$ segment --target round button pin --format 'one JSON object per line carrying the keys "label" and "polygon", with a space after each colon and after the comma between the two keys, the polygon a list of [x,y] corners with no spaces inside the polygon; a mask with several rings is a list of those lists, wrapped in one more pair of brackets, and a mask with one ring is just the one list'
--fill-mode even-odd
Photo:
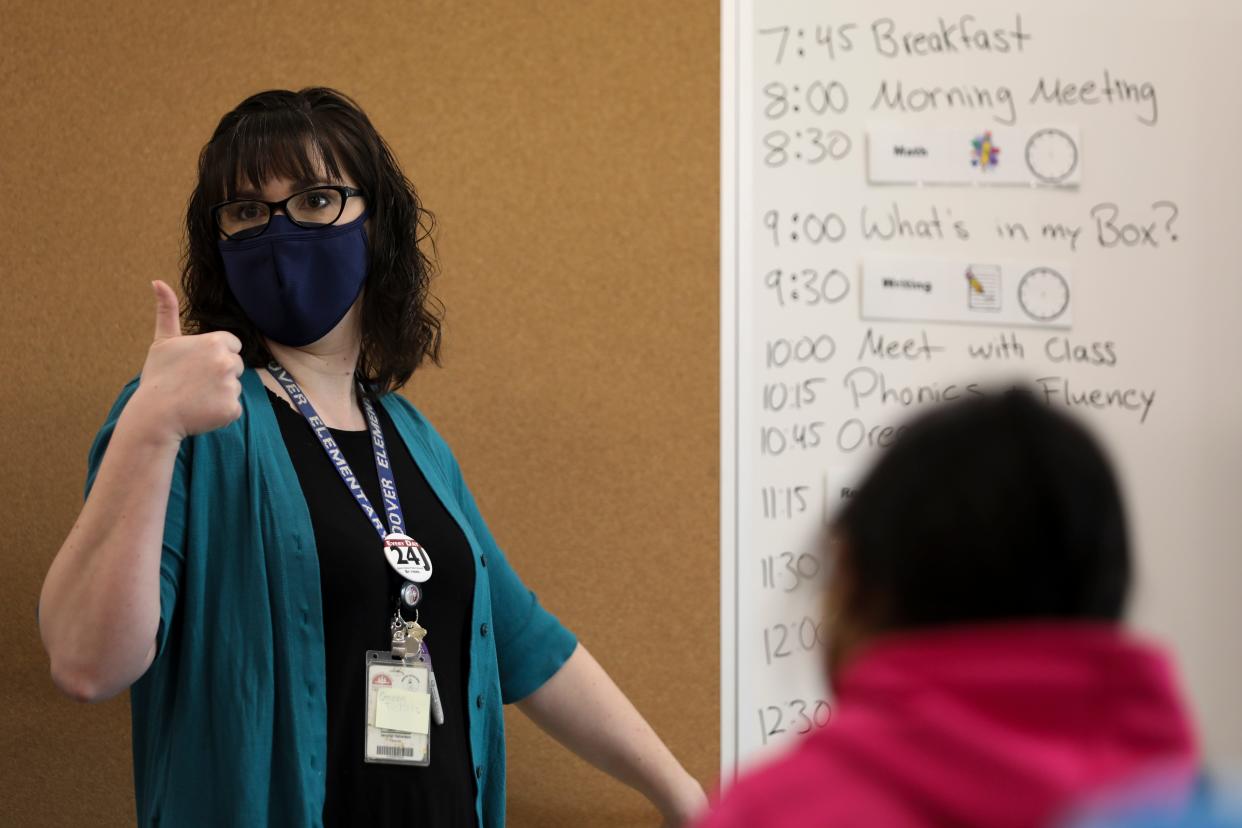
{"label": "round button pin", "polygon": [[430,556],[426,550],[412,538],[401,533],[392,532],[384,538],[384,553],[389,564],[397,573],[407,580],[419,583],[428,581],[432,574],[432,564]]}

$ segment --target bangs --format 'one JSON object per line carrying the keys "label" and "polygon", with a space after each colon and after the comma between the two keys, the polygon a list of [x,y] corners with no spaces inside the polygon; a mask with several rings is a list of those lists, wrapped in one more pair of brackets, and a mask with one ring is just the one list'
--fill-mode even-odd
{"label": "bangs", "polygon": [[216,135],[205,152],[202,180],[208,205],[237,198],[238,192],[248,188],[260,191],[272,178],[286,178],[298,184],[340,183],[342,177],[337,142],[325,123],[317,123],[314,114],[284,108],[248,113],[239,117],[231,127]]}

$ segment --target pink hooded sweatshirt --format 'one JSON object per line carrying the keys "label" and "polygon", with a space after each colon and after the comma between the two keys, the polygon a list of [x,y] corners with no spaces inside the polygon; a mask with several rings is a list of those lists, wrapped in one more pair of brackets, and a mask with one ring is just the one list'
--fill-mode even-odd
{"label": "pink hooded sweatshirt", "polygon": [[928,828],[1028,828],[1053,824],[1084,798],[1150,774],[1162,780],[1159,796],[1183,797],[1197,772],[1197,750],[1190,720],[1176,687],[1170,664],[1159,651],[1109,624],[1023,624],[965,627],[890,636],[860,651],[843,670],[837,685],[836,717],[827,726],[807,735],[786,756],[739,777],[696,828]]}

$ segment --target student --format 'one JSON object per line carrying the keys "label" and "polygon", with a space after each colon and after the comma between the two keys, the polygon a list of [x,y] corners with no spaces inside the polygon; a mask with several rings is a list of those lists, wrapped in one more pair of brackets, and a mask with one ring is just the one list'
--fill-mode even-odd
{"label": "student", "polygon": [[[647,795],[672,823],[696,810],[704,794],[574,635],[537,601],[493,538],[445,441],[414,406],[394,392],[439,351],[441,321],[429,292],[428,217],[386,143],[353,100],[328,88],[256,93],[224,116],[200,156],[198,179],[188,205],[183,314],[169,286],[155,282],[155,335],[140,376],[125,386],[91,449],[87,502],[45,577],[39,623],[56,685],[74,698],[97,701],[130,688],[138,823],[144,826],[503,825],[506,775],[502,704],[514,703],[565,745]],[[369,650],[398,655],[373,664]]]}
{"label": "student", "polygon": [[1196,770],[1196,739],[1166,654],[1122,629],[1121,622],[1131,579],[1131,559],[1118,483],[1099,446],[1081,427],[1017,390],[940,407],[918,419],[880,460],[835,521],[826,553],[833,571],[827,598],[832,631],[826,664],[838,703],[834,722],[804,738],[784,757],[745,775],[726,791],[699,828],[838,826],[1013,828],[1048,825],[1082,796],[1144,774],[1160,774],[1165,797],[1183,797]]}

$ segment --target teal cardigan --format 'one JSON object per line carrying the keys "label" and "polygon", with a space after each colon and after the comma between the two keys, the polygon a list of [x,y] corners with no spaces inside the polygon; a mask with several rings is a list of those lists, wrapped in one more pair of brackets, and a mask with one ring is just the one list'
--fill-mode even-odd
{"label": "teal cardigan", "polygon": [[[182,441],[169,496],[160,572],[160,618],[155,662],[131,688],[132,738],[139,826],[319,826],[325,793],[326,713],[323,619],[317,553],[308,509],[263,384],[253,368],[242,375],[243,416],[227,427]],[[505,753],[502,705],[526,698],[555,673],[576,649],[576,638],[525,588],[491,535],[444,440],[407,400],[391,392],[380,399],[419,468],[468,539],[475,570],[468,683],[470,747],[477,780],[476,812],[482,828],[504,825]],[[135,378],[122,391],[90,450],[88,494],[119,415],[138,385]],[[363,653],[354,668],[363,681]]]}

